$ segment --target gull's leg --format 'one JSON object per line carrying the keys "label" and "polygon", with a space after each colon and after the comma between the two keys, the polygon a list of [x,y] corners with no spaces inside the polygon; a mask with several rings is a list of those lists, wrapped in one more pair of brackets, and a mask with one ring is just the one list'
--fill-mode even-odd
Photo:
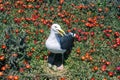
{"label": "gull's leg", "polygon": [[62,57],[60,53],[57,54],[56,52],[54,62],[53,64],[57,66],[57,67],[61,65],[62,63],[62,61],[61,57]]}
{"label": "gull's leg", "polygon": [[59,54],[61,55],[60,59],[61,63],[57,68],[59,70],[63,70],[64,68],[63,64],[64,62],[64,54],[62,53],[63,54]]}
{"label": "gull's leg", "polygon": [[63,70],[64,68],[63,64],[60,65],[62,66],[57,67],[57,70]]}
{"label": "gull's leg", "polygon": [[59,53],[57,54],[56,52],[53,65],[55,65],[57,68],[58,69],[63,67],[63,61],[62,58],[63,60],[62,55],[63,54]]}
{"label": "gull's leg", "polygon": [[52,67],[52,66],[54,63],[55,58],[55,54],[54,53],[50,53],[48,56],[48,66],[51,67]]}
{"label": "gull's leg", "polygon": [[57,69],[59,70],[63,70],[64,69],[64,65],[63,65],[65,61],[66,60],[67,60],[70,54],[71,50],[69,50],[64,53],[62,53],[62,55],[61,60],[62,58],[61,62],[62,60],[60,67],[59,65]]}

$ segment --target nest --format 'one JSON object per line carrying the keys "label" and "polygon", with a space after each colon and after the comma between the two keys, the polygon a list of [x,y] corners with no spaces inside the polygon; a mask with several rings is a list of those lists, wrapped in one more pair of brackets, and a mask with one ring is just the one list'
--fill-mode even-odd
{"label": "nest", "polygon": [[45,61],[42,67],[43,69],[44,74],[45,72],[46,74],[51,76],[52,77],[62,77],[66,75],[67,73],[67,68],[65,66],[63,70],[56,70],[52,68],[48,67],[48,63],[46,62]]}

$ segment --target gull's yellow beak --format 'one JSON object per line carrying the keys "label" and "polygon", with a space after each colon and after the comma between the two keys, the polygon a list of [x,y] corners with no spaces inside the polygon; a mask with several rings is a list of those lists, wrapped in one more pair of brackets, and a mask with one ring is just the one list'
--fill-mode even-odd
{"label": "gull's yellow beak", "polygon": [[67,34],[61,29],[58,30],[58,31],[61,36],[63,36]]}

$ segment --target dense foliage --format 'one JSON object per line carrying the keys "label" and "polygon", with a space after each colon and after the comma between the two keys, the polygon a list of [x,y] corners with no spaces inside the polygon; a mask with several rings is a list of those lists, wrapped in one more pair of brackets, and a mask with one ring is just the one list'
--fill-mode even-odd
{"label": "dense foliage", "polygon": [[[0,56],[0,79],[3,80],[47,80],[52,79],[52,80],[56,79],[61,80],[120,80],[120,4],[119,0],[68,0],[70,1],[64,0],[0,0]],[[49,54],[44,44],[50,32],[49,28],[53,23],[57,23],[61,25],[61,27],[67,32],[71,32],[69,31],[73,30],[78,34],[74,37],[76,38],[75,45],[69,57],[66,61],[65,68],[66,66],[67,70],[64,74],[58,76],[46,73],[44,69],[46,69],[44,64],[47,60],[47,57]]]}

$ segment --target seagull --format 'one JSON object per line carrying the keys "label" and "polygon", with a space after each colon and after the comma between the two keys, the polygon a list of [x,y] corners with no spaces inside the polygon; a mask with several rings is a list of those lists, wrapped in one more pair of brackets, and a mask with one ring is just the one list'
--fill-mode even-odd
{"label": "seagull", "polygon": [[75,34],[71,32],[67,33],[65,33],[65,31],[61,29],[60,25],[58,24],[53,24],[51,27],[49,36],[46,41],[45,43],[46,47],[50,53],[48,56],[48,63],[49,65],[47,66],[52,67],[52,65],[53,65],[57,66],[57,70],[63,70],[64,68],[63,64],[64,62],[68,57],[70,52],[71,52],[72,48],[74,45],[74,38]]}

